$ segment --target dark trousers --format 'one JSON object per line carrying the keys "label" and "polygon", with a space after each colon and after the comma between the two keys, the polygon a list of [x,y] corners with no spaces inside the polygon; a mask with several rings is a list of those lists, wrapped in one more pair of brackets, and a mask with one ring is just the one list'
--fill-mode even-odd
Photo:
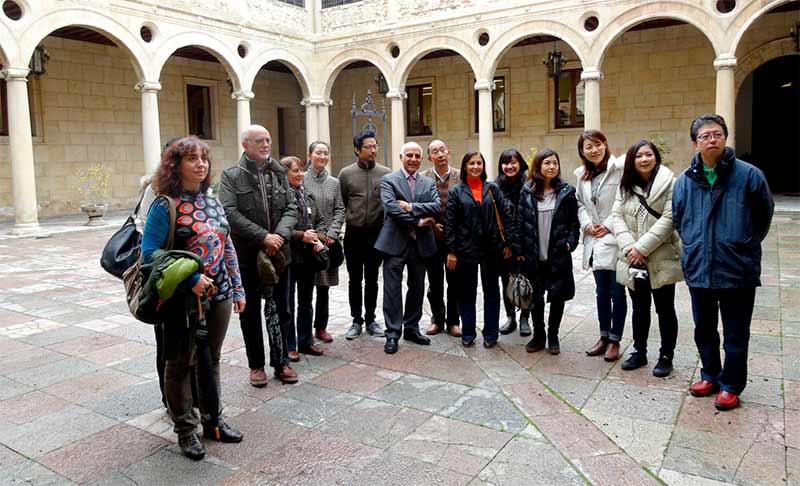
{"label": "dark trousers", "polygon": [[166,407],[166,400],[164,384],[164,371],[165,373],[166,360],[164,356],[164,342],[163,332],[164,328],[162,323],[154,324],[154,329],[156,345],[156,365],[160,390],[162,398],[162,402]]}
{"label": "dark trousers", "polygon": [[316,300],[315,304],[314,325],[314,330],[325,330],[327,327],[329,316],[329,287],[325,286],[316,286]]}
{"label": "dark trousers", "polygon": [[[551,287],[548,279],[554,273],[549,261],[539,261],[539,273],[536,277],[536,289],[534,295],[532,315],[534,339],[543,343],[545,336],[544,312],[545,306],[545,290]],[[558,334],[565,307],[565,301],[560,299],[553,299],[548,291],[548,297],[550,301],[550,309],[547,326],[547,339],[552,342],[558,340]]]}
{"label": "dark trousers", "polygon": [[282,328],[279,309],[279,303],[284,309],[288,309],[288,290],[289,270],[286,271],[275,288],[266,288],[262,286],[260,278],[255,269],[241,269],[241,275],[247,303],[244,311],[239,315],[241,327],[250,369],[256,369],[265,367],[265,355],[262,325],[261,301],[264,300],[263,314],[269,342],[270,354],[270,366],[279,370],[289,362],[285,340],[289,330]]}
{"label": "dark trousers", "polygon": [[678,321],[674,306],[675,292],[675,284],[669,284],[656,289],[651,289],[649,279],[635,279],[635,289],[630,291],[632,306],[632,322],[633,342],[636,353],[646,357],[647,351],[647,344],[651,320],[651,294],[658,317],[661,340],[660,355],[672,359],[674,355],[678,331]]}
{"label": "dark trousers", "polygon": [[[448,251],[444,241],[437,241],[437,253],[426,261],[428,284],[427,298],[432,312],[432,322],[449,327],[459,325],[457,280],[455,276],[455,271],[446,270],[445,264]],[[447,281],[446,304],[444,286]]]}
{"label": "dark trousers", "polygon": [[[504,259],[502,264],[500,276],[501,278],[501,287],[500,291],[502,295],[507,319],[516,319],[516,308],[506,294],[505,290],[508,286],[509,281],[513,271],[514,264],[511,259]],[[530,309],[521,309],[521,317],[524,318],[530,315]]]}
{"label": "dark trousers", "polygon": [[312,333],[313,309],[312,305],[314,284],[316,275],[314,269],[303,263],[291,263],[289,299],[289,320],[291,325],[287,337],[287,349],[295,352],[298,348],[305,349],[314,344]]}
{"label": "dark trousers", "polygon": [[[383,265],[384,289],[383,306],[386,329],[386,337],[399,339],[402,334],[419,332],[419,320],[421,319],[424,296],[425,262],[419,254],[416,244],[412,242],[408,244],[402,255],[398,256],[385,255]],[[403,306],[402,291],[402,281],[404,267],[408,271],[405,307]]]}
{"label": "dark trousers", "polygon": [[455,270],[459,285],[458,305],[462,324],[462,338],[465,342],[476,338],[476,307],[478,276],[479,266],[484,300],[484,320],[483,337],[485,342],[494,342],[498,341],[499,327],[500,295],[498,287],[499,267],[501,263],[500,258],[485,258],[479,263],[458,262]]}
{"label": "dark trousers", "polygon": [[624,287],[616,282],[616,272],[612,270],[595,270],[593,273],[596,284],[596,297],[598,317],[601,337],[607,338],[612,341],[619,341],[623,335],[625,318],[627,313],[627,296],[626,298]]}
{"label": "dark trousers", "polygon": [[[349,277],[348,288],[349,300],[353,321],[360,324],[373,322],[375,318],[375,312],[377,304],[378,282],[379,271],[382,259],[381,253],[373,248],[380,233],[381,226],[365,229],[348,226],[345,233],[344,244],[345,261]],[[364,312],[362,316],[362,280],[364,281],[363,296]]]}
{"label": "dark trousers", "polygon": [[[721,390],[739,395],[744,390],[747,380],[747,360],[751,321],[755,297],[755,288],[711,289],[689,287],[695,324],[695,340],[702,363],[701,375],[703,379],[718,384]],[[720,340],[718,329],[718,315],[722,320],[724,341],[723,346],[725,353],[724,366],[721,361],[719,352]]]}
{"label": "dark trousers", "polygon": [[[169,412],[174,424],[174,431],[180,438],[194,433],[200,420],[193,407],[192,382],[196,378],[198,401],[202,422],[218,426],[222,412],[220,396],[220,379],[219,366],[222,345],[226,334],[232,309],[232,299],[211,302],[210,309],[206,316],[206,328],[199,328],[190,350],[174,359],[166,360],[165,375],[165,393]],[[180,325],[178,322],[166,325]]]}

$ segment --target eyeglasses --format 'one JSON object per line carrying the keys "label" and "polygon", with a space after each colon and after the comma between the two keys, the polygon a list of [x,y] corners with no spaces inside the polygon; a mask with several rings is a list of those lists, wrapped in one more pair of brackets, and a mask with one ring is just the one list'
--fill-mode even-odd
{"label": "eyeglasses", "polygon": [[432,155],[446,154],[447,153],[447,149],[445,148],[441,148],[439,149],[434,149],[429,151],[429,154]]}
{"label": "eyeglasses", "polygon": [[271,144],[272,140],[270,137],[261,137],[263,138],[252,139],[248,139],[252,142],[258,145],[267,144]]}
{"label": "eyeglasses", "polygon": [[707,142],[712,139],[717,140],[723,139],[725,137],[724,133],[720,132],[715,132],[711,133],[705,133],[697,137],[698,140],[705,142]]}
{"label": "eyeglasses", "polygon": [[369,150],[377,150],[379,149],[379,145],[377,144],[372,145],[372,144],[370,145],[364,145],[363,144],[362,149]]}

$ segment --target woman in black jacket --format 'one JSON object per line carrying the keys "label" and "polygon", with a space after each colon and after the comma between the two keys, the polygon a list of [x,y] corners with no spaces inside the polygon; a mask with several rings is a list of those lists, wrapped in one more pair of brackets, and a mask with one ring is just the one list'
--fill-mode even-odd
{"label": "woman in black jacket", "polygon": [[497,344],[500,303],[498,284],[499,272],[504,255],[510,255],[511,251],[505,232],[512,222],[506,199],[496,184],[486,181],[485,160],[479,152],[469,152],[462,158],[461,171],[461,181],[449,190],[445,216],[445,242],[448,249],[446,268],[455,271],[459,284],[458,305],[462,323],[462,342],[465,347],[473,347],[476,334],[476,301],[478,270],[479,265],[484,296],[484,322],[483,335],[484,347],[491,348]]}
{"label": "woman in black jacket", "polygon": [[[560,179],[560,161],[557,153],[549,149],[544,149],[536,154],[528,183],[522,188],[512,233],[512,245],[523,272],[532,282],[536,290],[533,314],[533,337],[526,346],[527,352],[536,352],[544,349],[546,343],[550,354],[556,355],[560,353],[558,333],[566,301],[573,299],[575,292],[571,254],[578,244],[580,229],[575,188]],[[544,326],[544,291],[550,304],[547,335]]]}
{"label": "woman in black jacket", "polygon": [[[513,221],[522,188],[526,180],[528,166],[520,152],[515,149],[508,149],[501,154],[498,163],[498,176],[495,182],[504,194],[510,210],[510,216]],[[506,335],[512,333],[517,327],[516,308],[503,290],[507,288],[513,265],[511,257],[503,260],[501,271],[501,288],[507,319],[506,323],[499,329],[500,334]],[[529,323],[530,309],[521,309],[519,328],[521,336],[528,336],[532,333]]]}
{"label": "woman in black jacket", "polygon": [[[318,269],[309,261],[314,258],[313,253],[321,251],[325,245],[319,240],[319,234],[325,234],[326,228],[313,196],[305,190],[303,185],[305,165],[298,157],[290,156],[282,159],[280,163],[287,168],[287,179],[297,204],[297,223],[292,231],[290,244],[291,252],[289,307],[292,323],[291,330],[286,337],[288,356],[291,361],[299,361],[299,353],[317,356],[323,355],[323,349],[315,345],[312,333],[313,310],[312,303],[314,283]],[[295,307],[295,294],[297,302]]]}

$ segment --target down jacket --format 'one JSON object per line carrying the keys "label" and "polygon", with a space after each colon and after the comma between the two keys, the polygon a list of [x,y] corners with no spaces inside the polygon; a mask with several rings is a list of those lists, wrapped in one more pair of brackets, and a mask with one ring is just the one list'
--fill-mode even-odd
{"label": "down jacket", "polygon": [[[547,285],[548,301],[567,301],[575,296],[575,286],[573,274],[571,253],[578,245],[580,234],[577,203],[574,187],[563,182],[558,188],[549,239],[547,260],[548,264],[542,265],[539,259],[538,210],[538,202],[534,196],[530,182],[524,185],[521,192],[514,222],[511,241],[515,256],[523,256],[522,271],[532,282],[540,283],[544,281]],[[545,270],[548,275],[542,275]]]}
{"label": "down jacket", "polygon": [[705,177],[700,154],[696,154],[691,164],[675,181],[673,199],[673,220],[682,240],[683,248],[682,263],[687,285],[693,287],[717,289],[728,288],[752,288],[760,285],[761,261],[762,254],[761,243],[768,233],[774,209],[774,202],[763,172],[757,168],[736,158],[734,150],[726,146],[722,159],[716,166],[717,179],[712,189]]}
{"label": "down jacket", "polygon": [[[606,171],[600,175],[601,179],[596,199],[592,200],[592,180],[582,180],[585,168],[581,166],[575,170],[576,180],[576,194],[578,205],[578,215],[580,222],[580,227],[583,237],[583,253],[582,266],[585,271],[591,267],[594,270],[616,270],[617,251],[618,247],[612,229],[611,212],[618,189],[624,166],[624,157],[616,158],[612,155],[608,161]],[[610,232],[599,240],[586,233],[586,227],[590,224],[603,224]]]}
{"label": "down jacket", "polygon": [[471,190],[466,181],[461,181],[449,190],[445,216],[445,242],[449,252],[456,254],[459,262],[478,263],[486,257],[500,257],[503,247],[511,245],[507,241],[508,235],[501,236],[492,199],[497,203],[500,216],[507,234],[513,223],[507,201],[502,192],[494,182],[484,181],[482,188],[482,203],[478,203],[474,200]]}
{"label": "down jacket", "polygon": [[[626,257],[627,252],[630,248],[634,248],[647,258],[647,267],[651,288],[655,289],[684,280],[680,262],[681,248],[680,239],[674,228],[672,217],[672,195],[675,178],[671,170],[662,165],[658,169],[649,193],[645,199],[648,205],[662,216],[657,219],[645,209],[637,195],[625,197],[620,189],[617,194],[612,211],[612,230],[616,238],[619,248],[617,264],[617,282],[633,289],[634,279],[629,272],[630,266]],[[643,189],[634,185],[634,193],[645,197]]]}

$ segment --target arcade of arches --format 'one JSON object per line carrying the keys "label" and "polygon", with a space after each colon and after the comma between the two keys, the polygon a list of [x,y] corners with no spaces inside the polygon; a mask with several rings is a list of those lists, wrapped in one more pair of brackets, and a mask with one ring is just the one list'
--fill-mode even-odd
{"label": "arcade of arches", "polygon": [[[675,170],[685,168],[692,154],[687,127],[696,115],[715,111],[724,115],[732,127],[731,138],[741,156],[763,168],[776,192],[800,193],[800,152],[778,149],[777,139],[796,139],[800,98],[800,44],[789,33],[800,29],[800,1],[737,1],[732,12],[719,13],[713,1],[695,2],[616,2],[606,10],[583,12],[580,1],[566,0],[508,10],[505,20],[493,16],[489,2],[475,0],[471,13],[483,8],[483,15],[463,17],[456,9],[429,25],[405,10],[387,12],[383,21],[393,23],[391,35],[377,27],[334,22],[336,10],[280,4],[281,14],[308,27],[310,35],[292,30],[271,32],[204,17],[205,33],[192,33],[177,10],[139,12],[118,23],[100,1],[45,0],[33,7],[25,0],[5,1],[0,18],[0,109],[0,220],[15,220],[15,233],[36,232],[39,217],[74,213],[84,201],[75,190],[78,171],[98,162],[112,171],[107,202],[114,208],[133,207],[141,178],[156,166],[162,143],[176,134],[194,133],[210,141],[215,173],[239,159],[238,132],[251,122],[264,125],[272,132],[274,154],[302,156],[309,141],[320,139],[332,142],[332,173],[352,161],[351,136],[367,119],[351,117],[370,89],[376,110],[385,110],[385,117],[372,117],[388,164],[398,165],[396,150],[405,139],[425,143],[440,137],[452,148],[454,165],[467,150],[480,149],[491,162],[504,148],[553,148],[560,153],[565,174],[576,166],[575,139],[584,128],[603,128],[616,155],[640,137],[656,137],[669,151],[667,158]],[[542,61],[555,50],[566,59],[560,78],[550,78]],[[38,45],[49,55],[43,74],[32,73],[28,62]],[[73,3],[56,21],[47,14]],[[384,3],[362,0],[363,8]]]}

